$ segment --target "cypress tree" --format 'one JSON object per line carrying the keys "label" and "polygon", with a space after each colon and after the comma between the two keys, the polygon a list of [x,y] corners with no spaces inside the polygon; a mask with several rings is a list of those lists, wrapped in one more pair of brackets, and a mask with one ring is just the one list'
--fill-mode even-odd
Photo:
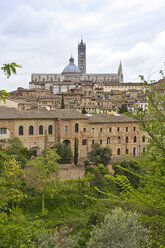
{"label": "cypress tree", "polygon": [[85,105],[82,110],[82,114],[87,114],[87,112],[85,108]]}
{"label": "cypress tree", "polygon": [[78,147],[77,138],[75,138],[74,145],[74,164],[77,165],[78,161]]}
{"label": "cypress tree", "polygon": [[61,109],[65,109],[65,106],[63,92],[62,94],[61,105]]}

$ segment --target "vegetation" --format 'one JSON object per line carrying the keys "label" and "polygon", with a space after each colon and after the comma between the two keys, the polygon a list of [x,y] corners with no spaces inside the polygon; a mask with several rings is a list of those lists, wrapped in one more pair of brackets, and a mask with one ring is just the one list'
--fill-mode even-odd
{"label": "vegetation", "polygon": [[63,164],[67,164],[71,163],[72,155],[71,147],[63,142],[64,143],[58,142],[52,147],[55,148],[57,153],[60,157],[60,160],[59,158],[58,163]]}
{"label": "vegetation", "polygon": [[58,169],[58,165],[57,160],[61,159],[60,158],[55,149],[45,149],[43,152],[42,156],[34,158],[33,163],[33,164],[37,169],[35,172],[35,176],[36,178],[36,173],[39,174],[39,183],[42,196],[42,214],[45,214],[45,196],[46,192],[51,193],[51,194],[55,192],[54,186],[53,184],[53,180],[50,179],[50,175],[53,173],[57,173]]}
{"label": "vegetation", "polygon": [[94,248],[92,247],[99,248],[105,248],[109,247],[114,248],[130,248],[134,247],[135,248],[144,247],[149,247],[149,233],[148,229],[143,226],[143,225],[139,223],[138,218],[139,217],[137,213],[128,211],[124,211],[120,208],[115,208],[112,212],[112,213],[105,216],[104,221],[104,222],[94,228],[91,234],[91,237],[87,245],[88,248]]}
{"label": "vegetation", "polygon": [[119,110],[120,115],[121,114],[124,113],[128,113],[128,109],[126,104],[122,104]]}
{"label": "vegetation", "polygon": [[[5,74],[7,77],[8,79],[12,74],[16,74],[16,68],[22,68],[22,67],[14,62],[13,62],[9,64],[4,63],[6,64],[3,64],[3,66],[1,66],[0,70],[2,70]],[[6,92],[8,91],[3,90],[0,90],[0,99],[2,99],[5,103],[5,99],[8,95],[9,97],[9,93]]]}
{"label": "vegetation", "polygon": [[62,93],[61,104],[61,109],[65,109],[64,96]]}
{"label": "vegetation", "polygon": [[[119,247],[139,247],[161,248],[165,247],[165,149],[165,140],[164,109],[163,105],[164,97],[156,90],[151,90],[145,81],[146,86],[146,92],[150,102],[148,111],[141,110],[134,116],[138,121],[141,129],[146,131],[149,135],[149,144],[145,152],[141,155],[137,161],[131,158],[127,161],[113,164],[114,175],[111,174],[106,166],[111,156],[112,152],[105,147],[101,149],[99,144],[93,145],[89,158],[91,162],[98,165],[91,169],[88,161],[84,162],[86,166],[86,176],[81,179],[64,181],[64,182],[58,180],[58,175],[59,161],[66,158],[60,144],[58,153],[61,153],[61,159],[57,153],[58,146],[54,149],[45,149],[39,158],[29,158],[27,151],[22,145],[19,140],[13,140],[10,149],[6,151],[0,150],[0,248],[6,248],[11,247],[15,248],[62,247],[76,248]],[[25,162],[33,168],[34,176],[31,180],[34,184],[27,182],[24,176],[24,171],[20,157],[25,155]],[[77,139],[75,138],[74,162],[78,164],[78,148]]]}
{"label": "vegetation", "polygon": [[87,114],[89,112],[86,111],[85,106],[84,106],[82,110],[82,114]]}
{"label": "vegetation", "polygon": [[111,158],[112,154],[112,149],[111,151],[110,147],[106,146],[107,147],[101,147],[100,144],[96,143],[94,144],[92,144],[91,148],[91,152],[88,153],[88,158],[90,162],[92,162],[97,165],[100,164],[107,165]]}
{"label": "vegetation", "polygon": [[75,138],[74,143],[74,164],[77,165],[78,161],[78,142],[77,138]]}

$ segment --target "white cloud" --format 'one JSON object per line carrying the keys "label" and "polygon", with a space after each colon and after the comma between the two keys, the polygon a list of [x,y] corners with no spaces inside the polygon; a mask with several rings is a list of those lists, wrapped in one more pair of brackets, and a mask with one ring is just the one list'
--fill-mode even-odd
{"label": "white cloud", "polygon": [[[147,74],[155,63],[157,66],[164,62],[165,52],[165,30],[163,21],[165,4],[163,0],[158,0],[152,3],[148,0],[101,0],[63,0],[59,1],[49,0],[42,3],[38,0],[19,0],[15,0],[10,6],[9,10],[0,8],[0,54],[1,54],[0,63],[15,61],[23,66],[23,69],[18,71],[18,75],[8,80],[1,76],[0,79],[6,89],[11,90],[18,86],[27,87],[32,72],[61,72],[68,62],[69,57],[72,52],[77,64],[77,44],[82,34],[87,44],[87,72],[117,72],[120,60],[122,59],[125,81],[137,81],[139,74]],[[1,11],[4,11],[2,16]]]}

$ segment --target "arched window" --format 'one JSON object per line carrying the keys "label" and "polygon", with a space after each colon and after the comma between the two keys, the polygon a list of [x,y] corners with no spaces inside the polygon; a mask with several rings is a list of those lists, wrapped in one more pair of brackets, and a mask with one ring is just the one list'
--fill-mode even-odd
{"label": "arched window", "polygon": [[145,136],[142,137],[142,142],[145,142]]}
{"label": "arched window", "polygon": [[30,126],[29,129],[29,135],[33,135],[33,126]]}
{"label": "arched window", "polygon": [[128,148],[126,148],[125,153],[128,154],[129,152]]}
{"label": "arched window", "polygon": [[117,138],[117,144],[120,144],[121,143],[121,139],[119,135]]}
{"label": "arched window", "polygon": [[133,150],[133,156],[136,156],[136,147],[134,147]]}
{"label": "arched window", "polygon": [[53,129],[52,125],[49,125],[48,130],[48,134],[52,134],[53,133]]}
{"label": "arched window", "polygon": [[125,143],[128,143],[128,136],[126,136],[125,141]]}
{"label": "arched window", "polygon": [[94,142],[96,141],[92,140],[92,144],[96,143]]}
{"label": "arched window", "polygon": [[133,141],[134,139],[134,143],[136,143],[136,137],[135,135]]}
{"label": "arched window", "polygon": [[87,139],[83,139],[82,141],[82,145],[85,146],[87,145]]}
{"label": "arched window", "polygon": [[43,126],[41,124],[39,127],[39,135],[43,135]]}
{"label": "arched window", "polygon": [[107,144],[110,144],[110,137],[108,137],[107,140]]}
{"label": "arched window", "polygon": [[75,133],[78,133],[79,131],[79,124],[77,122],[75,125]]}
{"label": "arched window", "polygon": [[117,151],[117,155],[120,155],[120,148],[118,148]]}
{"label": "arched window", "polygon": [[145,152],[145,147],[143,147],[143,152]]}
{"label": "arched window", "polygon": [[23,126],[19,126],[19,134],[20,136],[23,135]]}

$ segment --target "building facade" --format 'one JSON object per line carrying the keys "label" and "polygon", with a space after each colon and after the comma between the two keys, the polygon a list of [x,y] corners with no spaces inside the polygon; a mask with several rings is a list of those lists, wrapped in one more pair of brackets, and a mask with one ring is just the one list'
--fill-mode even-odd
{"label": "building facade", "polygon": [[11,138],[18,137],[27,148],[33,150],[37,155],[45,148],[50,148],[57,142],[63,142],[71,146],[72,151],[74,151],[74,141],[76,137],[78,141],[79,161],[81,162],[87,159],[87,155],[91,150],[91,144],[98,143],[102,146],[109,146],[112,150],[112,159],[116,159],[121,158],[124,153],[130,156],[137,156],[144,151],[147,144],[147,135],[143,132],[139,130],[138,124],[134,118],[123,115],[108,115],[104,114],[92,115],[84,115],[75,110],[69,110],[65,109],[53,110],[50,111],[46,110],[20,111],[14,108],[10,108],[4,107],[0,107],[0,143],[2,147],[7,148],[10,144]]}

